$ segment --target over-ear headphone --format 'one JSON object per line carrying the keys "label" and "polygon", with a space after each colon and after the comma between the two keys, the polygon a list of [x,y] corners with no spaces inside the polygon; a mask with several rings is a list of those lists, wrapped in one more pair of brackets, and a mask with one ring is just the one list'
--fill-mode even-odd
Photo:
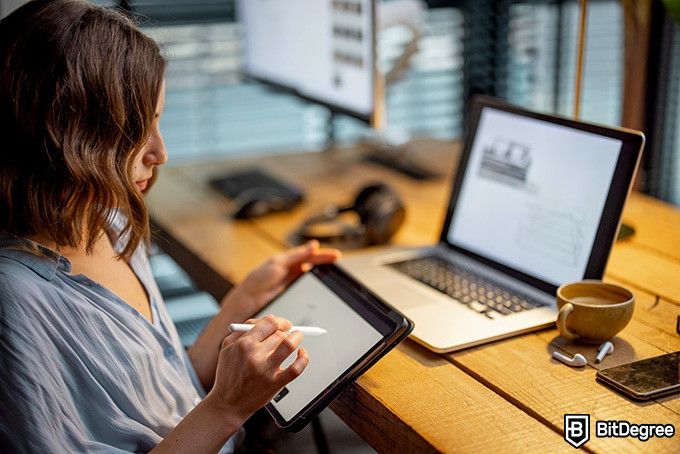
{"label": "over-ear headphone", "polygon": [[[325,208],[323,213],[309,217],[294,233],[294,237],[300,242],[311,239],[315,239],[339,247],[352,248],[385,243],[393,236],[403,223],[405,216],[405,209],[400,197],[395,191],[385,184],[378,183],[366,186],[359,191],[351,205],[345,207],[329,206]],[[357,214],[359,219],[359,223],[350,223],[338,219],[339,215],[346,212],[353,212]]]}

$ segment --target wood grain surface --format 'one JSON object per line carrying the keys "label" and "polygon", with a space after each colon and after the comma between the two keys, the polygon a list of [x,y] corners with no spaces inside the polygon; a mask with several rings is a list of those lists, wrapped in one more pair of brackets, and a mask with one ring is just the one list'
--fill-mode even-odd
{"label": "wood grain surface", "polygon": [[[674,396],[639,404],[594,381],[597,369],[680,350],[680,338],[674,328],[680,309],[680,210],[640,194],[632,194],[624,209],[623,220],[636,229],[633,238],[614,244],[604,280],[630,288],[637,298],[633,321],[614,339],[615,351],[600,364],[593,363],[597,348],[563,340],[553,328],[446,355],[436,355],[408,340],[382,359],[334,402],[332,408],[346,423],[380,452],[570,452],[574,450],[562,439],[564,413],[590,413],[591,420],[624,419],[637,423],[671,423],[680,431],[680,397]],[[403,197],[408,217],[393,243],[411,245],[436,243],[450,193],[450,180],[458,158],[458,143],[421,140],[410,144],[415,157],[448,176],[431,182],[417,182],[363,161],[355,148],[331,153],[309,153],[205,163],[165,169],[148,199],[153,220],[224,277],[236,283],[261,261],[291,245],[291,233],[311,214],[317,213],[329,204],[349,205],[360,187],[378,180],[389,184]],[[251,221],[232,221],[225,217],[228,203],[204,184],[211,176],[249,165],[259,165],[278,176],[300,185],[306,192],[306,202],[290,212],[270,215]],[[621,452],[680,452],[680,434],[673,439],[652,439],[644,443],[634,439],[596,438],[592,432],[590,441],[582,449],[596,453]],[[580,351],[589,359],[589,367],[573,369],[551,359],[551,352],[556,349],[572,354]],[[346,255],[364,251],[345,250]]]}

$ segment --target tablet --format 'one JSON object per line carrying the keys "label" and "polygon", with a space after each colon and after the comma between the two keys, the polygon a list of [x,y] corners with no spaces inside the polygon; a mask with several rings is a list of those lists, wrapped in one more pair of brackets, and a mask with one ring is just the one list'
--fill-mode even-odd
{"label": "tablet", "polygon": [[[287,289],[256,315],[256,319],[271,314],[289,319],[296,326],[317,326],[327,330],[327,334],[316,336],[305,336],[301,344],[309,352],[310,362],[301,375],[282,389],[266,407],[278,426],[287,432],[295,432],[301,429],[332,402],[337,396],[359,376],[406,337],[413,330],[413,323],[334,265],[321,265],[304,274],[291,284]],[[293,362],[297,353],[293,353],[281,366],[285,368]]]}

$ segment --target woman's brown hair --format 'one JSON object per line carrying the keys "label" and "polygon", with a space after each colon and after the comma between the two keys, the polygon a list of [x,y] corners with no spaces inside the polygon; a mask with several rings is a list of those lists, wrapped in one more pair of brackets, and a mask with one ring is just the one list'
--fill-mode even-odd
{"label": "woman's brown hair", "polygon": [[[84,244],[90,252],[102,230],[128,240],[120,256],[127,260],[140,243],[149,241],[149,223],[145,202],[131,178],[132,162],[150,134],[165,70],[165,62],[153,40],[143,34],[130,19],[117,12],[76,0],[38,0],[26,4],[0,22],[0,179],[0,231],[22,237],[36,235],[48,238],[59,246],[76,248]],[[116,209],[126,217],[126,224],[122,231],[113,231],[112,222]]]}

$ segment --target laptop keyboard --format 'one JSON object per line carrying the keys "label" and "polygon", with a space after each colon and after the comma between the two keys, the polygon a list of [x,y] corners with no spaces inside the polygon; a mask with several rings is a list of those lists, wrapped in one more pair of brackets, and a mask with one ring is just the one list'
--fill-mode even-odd
{"label": "laptop keyboard", "polygon": [[487,278],[445,260],[437,256],[426,256],[389,264],[387,265],[428,286],[445,294],[471,309],[492,319],[544,306],[544,304],[536,300],[512,290],[508,290],[498,283],[492,282]]}

